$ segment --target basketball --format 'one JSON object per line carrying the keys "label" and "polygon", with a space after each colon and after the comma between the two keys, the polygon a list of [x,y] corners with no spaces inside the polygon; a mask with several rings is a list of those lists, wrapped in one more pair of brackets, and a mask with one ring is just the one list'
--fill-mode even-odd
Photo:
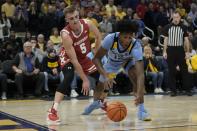
{"label": "basketball", "polygon": [[107,115],[109,119],[115,122],[119,122],[123,120],[126,116],[127,115],[127,111],[126,107],[123,103],[116,101],[114,102],[112,102],[107,105]]}

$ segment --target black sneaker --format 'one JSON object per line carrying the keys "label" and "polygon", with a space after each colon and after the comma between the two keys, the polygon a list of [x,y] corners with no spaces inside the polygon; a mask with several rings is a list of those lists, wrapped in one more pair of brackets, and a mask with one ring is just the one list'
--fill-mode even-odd
{"label": "black sneaker", "polygon": [[186,92],[187,96],[192,96],[194,94],[190,91],[188,91]]}
{"label": "black sneaker", "polygon": [[17,94],[16,96],[15,94],[15,99],[18,100],[23,100],[24,98],[23,94]]}
{"label": "black sneaker", "polygon": [[171,92],[170,96],[173,97],[177,96],[177,93],[175,92]]}

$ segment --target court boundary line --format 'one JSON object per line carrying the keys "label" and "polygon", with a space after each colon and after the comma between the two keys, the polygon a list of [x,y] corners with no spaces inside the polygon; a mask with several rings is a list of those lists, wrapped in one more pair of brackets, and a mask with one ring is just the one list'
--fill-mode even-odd
{"label": "court boundary line", "polygon": [[[43,125],[40,125],[36,123],[22,118],[9,114],[2,111],[0,111],[0,114],[2,114],[11,118],[16,119],[20,121],[25,122],[31,125],[35,126],[39,128],[44,129],[47,131],[51,130],[47,127]],[[16,120],[16,122],[17,122],[17,121]]]}
{"label": "court boundary line", "polygon": [[[134,128],[128,129],[129,130],[137,130],[150,129],[157,129],[168,128],[172,128],[181,127],[179,128],[188,127],[197,127],[197,124],[189,124],[187,125],[182,125],[168,126],[164,126],[152,127],[138,128]],[[122,131],[126,131],[128,130],[127,129],[125,130],[119,130]]]}

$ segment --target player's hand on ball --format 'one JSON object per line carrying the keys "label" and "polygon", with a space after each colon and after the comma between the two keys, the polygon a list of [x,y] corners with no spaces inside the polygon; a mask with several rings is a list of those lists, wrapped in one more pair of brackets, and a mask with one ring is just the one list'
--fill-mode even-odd
{"label": "player's hand on ball", "polygon": [[82,86],[82,91],[80,91],[84,94],[82,95],[88,95],[89,89],[90,83],[89,85],[89,80],[87,79],[88,80],[84,80]]}

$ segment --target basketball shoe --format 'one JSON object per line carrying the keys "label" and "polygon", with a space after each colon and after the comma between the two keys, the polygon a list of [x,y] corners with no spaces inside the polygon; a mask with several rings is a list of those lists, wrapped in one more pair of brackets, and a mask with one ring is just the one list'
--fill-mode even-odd
{"label": "basketball shoe", "polygon": [[50,108],[52,109],[49,109],[47,116],[47,124],[50,125],[59,125],[60,124],[60,120],[57,114],[57,112],[54,108]]}
{"label": "basketball shoe", "polygon": [[91,104],[87,106],[82,114],[83,115],[89,115],[93,110],[98,109],[102,107],[103,107],[103,103],[99,100],[95,100],[97,101],[93,101]]}
{"label": "basketball shoe", "polygon": [[105,111],[107,111],[107,102],[106,101],[102,102],[102,104],[101,109]]}
{"label": "basketball shoe", "polygon": [[139,120],[146,121],[151,121],[150,115],[149,115],[147,111],[144,107],[144,104],[139,104],[138,107],[138,112],[137,116]]}

